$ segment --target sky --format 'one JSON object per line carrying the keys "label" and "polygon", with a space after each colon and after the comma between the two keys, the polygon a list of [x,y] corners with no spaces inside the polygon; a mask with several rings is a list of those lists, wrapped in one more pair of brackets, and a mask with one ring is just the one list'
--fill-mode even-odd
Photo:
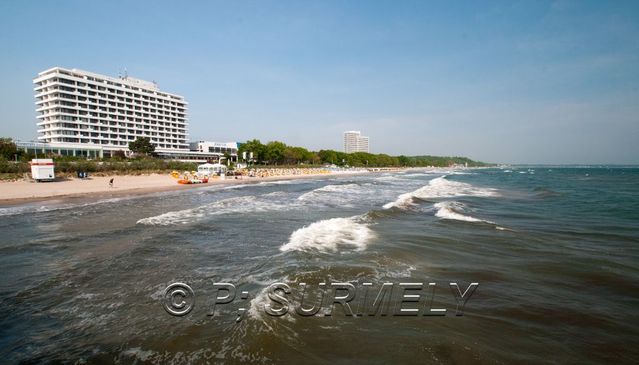
{"label": "sky", "polygon": [[3,0],[0,4],[0,135],[25,140],[35,140],[37,133],[32,79],[41,71],[56,66],[81,69],[115,77],[126,69],[129,76],[157,82],[162,90],[184,96],[189,103],[189,139],[219,141],[276,140],[314,150],[342,148],[342,131],[357,130],[370,137],[371,152],[395,155],[456,155],[494,163],[601,164],[639,164],[639,1],[223,1],[57,1]]}

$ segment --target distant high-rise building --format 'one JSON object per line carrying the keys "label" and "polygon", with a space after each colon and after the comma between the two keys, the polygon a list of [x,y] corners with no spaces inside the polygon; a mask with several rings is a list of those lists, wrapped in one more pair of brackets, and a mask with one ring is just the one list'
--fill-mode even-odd
{"label": "distant high-rise building", "polygon": [[344,152],[348,153],[359,152],[369,152],[369,137],[365,136],[361,136],[361,131],[346,131],[343,135]]}

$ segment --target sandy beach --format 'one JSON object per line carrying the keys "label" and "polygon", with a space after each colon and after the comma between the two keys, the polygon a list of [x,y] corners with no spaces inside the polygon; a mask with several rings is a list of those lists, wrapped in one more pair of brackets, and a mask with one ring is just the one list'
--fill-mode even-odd
{"label": "sandy beach", "polygon": [[[164,191],[199,188],[219,184],[242,184],[294,179],[327,178],[339,176],[368,173],[367,171],[344,171],[346,172],[296,175],[284,175],[264,177],[251,177],[243,176],[237,179],[231,176],[224,179],[213,179],[207,183],[201,184],[179,185],[176,180],[167,174],[131,175],[98,176],[85,179],[71,178],[49,182],[37,182],[25,180],[8,182],[0,182],[0,206],[7,206],[30,202],[35,202],[63,198],[96,198],[115,197],[134,194],[143,194]],[[109,184],[110,178],[114,179],[113,188]]]}

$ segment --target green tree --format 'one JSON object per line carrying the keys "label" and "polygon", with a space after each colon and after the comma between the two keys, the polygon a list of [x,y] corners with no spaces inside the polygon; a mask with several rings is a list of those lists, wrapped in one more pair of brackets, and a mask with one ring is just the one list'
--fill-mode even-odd
{"label": "green tree", "polygon": [[284,151],[283,158],[284,156],[284,162],[289,164],[293,164],[306,163],[313,162],[314,153],[310,152],[306,149],[302,147],[287,146]]}
{"label": "green tree", "polygon": [[155,150],[155,146],[150,142],[150,138],[146,137],[138,137],[136,140],[129,143],[129,149],[133,152],[147,155],[152,154]]}
{"label": "green tree", "polygon": [[332,164],[336,164],[338,163],[338,159],[337,152],[332,150],[320,150],[318,153],[319,158],[322,163]]}
{"label": "green tree", "polygon": [[265,147],[264,157],[263,159],[268,162],[276,164],[284,161],[284,153],[286,149],[286,145],[282,142],[276,141],[272,141],[267,143]]}
{"label": "green tree", "polygon": [[226,166],[230,166],[231,162],[231,154],[230,154],[227,152],[226,151],[223,155],[224,163],[228,165]]}
{"label": "green tree", "polygon": [[261,142],[261,141],[257,139],[253,139],[245,142],[246,143],[241,143],[238,149],[238,156],[242,156],[245,151],[247,154],[247,160],[249,157],[251,152],[253,153],[253,157],[255,161],[260,162],[264,159],[265,146]]}
{"label": "green tree", "polygon": [[469,167],[486,166],[490,165],[463,157],[425,156],[392,156],[385,154],[374,154],[362,152],[357,152],[348,154],[343,152],[331,150],[321,150],[317,152],[312,152],[302,147],[288,146],[282,142],[272,141],[265,145],[256,139],[240,144],[239,151],[240,156],[244,151],[253,152],[256,162],[270,163],[274,164],[281,163],[293,164],[304,163],[321,164],[319,163],[365,167],[382,167],[409,166],[413,167],[436,166],[446,167],[456,164],[463,165],[467,163]]}
{"label": "green tree", "polygon": [[112,152],[111,157],[112,158],[117,159],[121,159],[121,160],[126,158],[125,152],[121,150],[119,150]]}
{"label": "green tree", "polygon": [[0,156],[4,156],[7,160],[12,160],[14,159],[14,155],[18,153],[16,144],[15,144],[11,138],[0,138]]}

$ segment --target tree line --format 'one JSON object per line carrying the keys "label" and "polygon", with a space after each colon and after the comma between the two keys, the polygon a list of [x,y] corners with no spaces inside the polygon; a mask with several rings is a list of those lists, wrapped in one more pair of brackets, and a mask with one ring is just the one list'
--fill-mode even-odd
{"label": "tree line", "polygon": [[284,165],[307,164],[313,165],[322,164],[333,164],[339,166],[370,167],[423,167],[427,166],[446,167],[457,164],[466,165],[474,167],[487,166],[488,164],[461,157],[431,156],[427,155],[415,156],[393,156],[385,154],[375,154],[362,152],[348,153],[331,150],[310,151],[302,147],[289,146],[279,141],[273,141],[263,144],[259,139],[253,139],[240,144],[238,152],[240,159],[245,151],[248,157],[251,152],[253,153],[253,162],[258,164],[273,165]]}
{"label": "tree line", "polygon": [[[488,164],[461,157],[429,156],[425,155],[419,156],[393,156],[385,154],[374,154],[362,152],[348,153],[331,150],[310,151],[303,147],[291,146],[279,141],[273,141],[263,144],[259,139],[253,139],[240,144],[238,152],[241,161],[244,151],[248,154],[253,153],[253,163],[264,165],[319,165],[330,164],[340,166],[367,167],[423,167],[427,166],[446,167],[457,164],[471,167],[488,166]],[[12,166],[10,162],[16,158],[25,164],[32,157],[17,149],[15,144],[10,138],[0,138],[0,172],[14,172],[18,170],[16,166]],[[140,139],[131,143],[130,149],[137,153],[139,159],[147,155],[153,155],[153,147],[148,139]],[[169,168],[187,166],[168,166],[156,164],[148,167],[159,170]],[[60,162],[83,159],[80,157],[66,158],[58,157],[55,160]],[[110,160],[114,161],[125,160],[123,152]],[[130,164],[114,167],[125,170],[130,168]]]}

